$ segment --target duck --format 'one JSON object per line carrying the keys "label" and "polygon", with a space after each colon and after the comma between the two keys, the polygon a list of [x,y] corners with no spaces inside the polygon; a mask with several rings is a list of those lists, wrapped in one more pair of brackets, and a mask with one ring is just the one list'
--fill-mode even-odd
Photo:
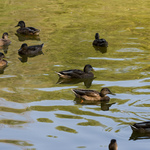
{"label": "duck", "polygon": [[109,146],[108,145],[109,150],[118,150],[118,147],[116,139],[111,139]]}
{"label": "duck", "polygon": [[106,87],[105,87],[103,88],[102,88],[100,92],[93,90],[78,89],[72,89],[72,91],[75,95],[77,98],[81,98],[83,100],[89,101],[87,100],[94,101],[108,101],[111,99],[105,94],[109,94],[116,95],[114,94]]}
{"label": "duck", "polygon": [[3,69],[7,67],[8,62],[2,58],[5,58],[5,56],[1,51],[0,53],[0,69]]}
{"label": "duck", "polygon": [[0,39],[0,46],[6,46],[10,45],[11,42],[8,38],[8,33],[6,32],[4,32],[2,36],[2,39]]}
{"label": "duck", "polygon": [[21,28],[17,29],[17,33],[19,34],[28,35],[39,35],[40,30],[33,27],[27,27],[25,26],[25,22],[23,21],[19,21],[17,25],[15,27],[21,26],[19,27]]}
{"label": "duck", "polygon": [[42,50],[44,43],[40,45],[37,45],[29,46],[25,43],[24,43],[20,46],[22,47],[18,50],[18,54],[22,57],[24,56],[25,57],[33,57],[38,55],[43,54]]}
{"label": "duck", "polygon": [[145,133],[150,133],[150,121],[145,121],[147,122],[134,123],[136,124],[130,125],[132,130],[134,131],[132,132]]}
{"label": "duck", "polygon": [[100,35],[99,37],[99,33],[96,33],[95,36],[95,40],[93,42],[93,46],[107,47],[108,47],[108,42],[104,39],[99,39]]}
{"label": "duck", "polygon": [[76,78],[77,80],[77,78],[81,79],[90,78],[94,78],[94,74],[90,71],[94,71],[93,67],[89,64],[87,64],[86,66],[85,64],[83,71],[78,69],[66,70],[58,72],[55,72],[60,76],[58,77],[67,79],[68,77],[68,79],[71,78]]}

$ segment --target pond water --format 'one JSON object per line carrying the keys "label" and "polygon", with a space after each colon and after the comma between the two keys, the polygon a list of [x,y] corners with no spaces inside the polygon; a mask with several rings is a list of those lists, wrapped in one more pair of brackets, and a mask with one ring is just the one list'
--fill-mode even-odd
{"label": "pond water", "polygon": [[[150,136],[146,137],[133,137],[130,125],[136,122],[149,121],[150,109],[150,60],[149,53],[150,47],[149,43],[150,39],[149,32],[149,16],[150,12],[148,0],[143,1],[137,0],[128,1],[116,0],[90,0],[86,1],[82,0],[78,1],[62,0],[31,0],[22,1],[16,0],[1,0],[0,3],[0,35],[4,32],[8,32],[11,43],[5,55],[9,65],[0,76],[0,149],[15,150],[48,150],[46,149],[58,150],[62,149],[67,150],[77,150],[81,149],[88,150],[107,150],[111,139],[117,140],[119,150],[133,149],[140,150],[149,150]],[[86,86],[83,82],[71,84],[72,83],[57,84],[58,77],[55,72],[67,69],[83,69],[85,64],[91,64],[95,70],[94,74],[96,78],[93,80],[91,85]],[[74,101],[74,95],[71,90],[73,88],[94,89],[99,91],[103,87],[108,87],[115,95],[109,95],[111,99],[108,104],[99,103],[95,104],[81,104]],[[43,51],[44,55],[40,55],[32,58],[29,58],[27,62],[22,63],[19,59],[18,50],[23,43],[27,43],[29,45],[44,44]],[[15,35],[17,28],[15,28],[19,20],[24,20],[27,26],[33,26],[41,30],[40,35],[38,39],[20,39]],[[95,50],[92,44],[96,32],[99,32],[100,36],[108,41],[109,45],[107,51]],[[4,52],[2,48],[0,52]]]}

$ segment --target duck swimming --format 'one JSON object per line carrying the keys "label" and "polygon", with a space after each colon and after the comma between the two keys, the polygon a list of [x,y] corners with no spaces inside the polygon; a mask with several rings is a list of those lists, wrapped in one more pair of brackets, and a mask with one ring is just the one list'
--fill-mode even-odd
{"label": "duck swimming", "polygon": [[28,46],[25,42],[24,45],[23,43],[21,47],[18,51],[18,54],[22,57],[33,57],[38,55],[43,54],[42,50],[44,43],[40,45],[38,45]]}
{"label": "duck swimming", "polygon": [[20,27],[17,31],[18,34],[31,35],[39,35],[40,30],[33,27],[25,27],[25,22],[23,21],[19,21],[17,25],[15,27],[21,26]]}
{"label": "duck swimming", "polygon": [[112,93],[109,89],[105,87],[106,88],[102,88],[100,92],[93,90],[76,89],[72,89],[73,92],[77,98],[80,98],[84,100],[99,101],[108,101],[111,99],[105,94],[109,94],[116,95]]}
{"label": "duck swimming", "polygon": [[93,46],[107,47],[108,47],[108,42],[104,39],[99,39],[99,33],[96,33],[95,36],[95,40],[93,42]]}
{"label": "duck swimming", "polygon": [[11,42],[8,38],[8,33],[6,31],[4,34],[3,32],[2,39],[0,39],[0,46],[8,46]]}
{"label": "duck swimming", "polygon": [[118,146],[116,140],[117,139],[112,139],[110,142],[109,147],[108,145],[109,149],[110,150],[118,150]]}
{"label": "duck swimming", "polygon": [[91,65],[87,64],[87,66],[86,64],[83,70],[82,72],[82,70],[74,69],[70,70],[66,70],[58,72],[56,72],[59,76],[61,78],[69,78],[67,79],[72,78],[81,78],[79,79],[88,78],[93,78],[94,76],[95,75],[91,72],[90,71],[94,70]]}
{"label": "duck swimming", "polygon": [[5,56],[1,51],[0,53],[0,69],[5,69],[3,68],[7,67],[8,62],[2,58],[5,58]]}
{"label": "duck swimming", "polygon": [[132,125],[131,124],[131,128],[134,132],[143,133],[150,133],[150,121],[145,121],[147,122],[136,123]]}

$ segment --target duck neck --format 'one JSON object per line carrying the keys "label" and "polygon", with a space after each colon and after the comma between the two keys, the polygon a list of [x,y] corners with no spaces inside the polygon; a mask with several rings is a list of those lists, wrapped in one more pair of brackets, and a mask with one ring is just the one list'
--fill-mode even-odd
{"label": "duck neck", "polygon": [[105,97],[105,94],[101,93],[98,94],[102,97]]}

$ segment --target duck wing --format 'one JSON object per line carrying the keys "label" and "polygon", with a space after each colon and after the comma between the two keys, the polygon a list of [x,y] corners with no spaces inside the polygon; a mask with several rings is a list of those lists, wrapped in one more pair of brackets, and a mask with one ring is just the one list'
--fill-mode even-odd
{"label": "duck wing", "polygon": [[40,30],[33,27],[27,27],[23,28],[19,28],[17,31],[17,33],[28,35],[39,35]]}
{"label": "duck wing", "polygon": [[40,31],[40,30],[33,27],[25,27],[30,31],[28,32],[39,33]]}
{"label": "duck wing", "polygon": [[58,75],[62,76],[66,76],[64,75],[69,76],[72,78],[81,78],[81,76],[85,73],[83,71],[76,69],[72,69],[74,70],[67,70],[59,72],[58,71]]}
{"label": "duck wing", "polygon": [[27,55],[29,57],[33,57],[44,53],[42,51],[43,44],[39,45],[30,46],[28,47],[26,53],[25,51],[25,55]]}
{"label": "duck wing", "polygon": [[85,95],[91,97],[99,97],[99,92],[98,91],[90,90],[78,89],[74,89],[72,90],[75,94],[76,95],[84,96]]}
{"label": "duck wing", "polygon": [[135,126],[137,128],[150,128],[150,121],[148,121],[146,122],[136,123],[132,126]]}

